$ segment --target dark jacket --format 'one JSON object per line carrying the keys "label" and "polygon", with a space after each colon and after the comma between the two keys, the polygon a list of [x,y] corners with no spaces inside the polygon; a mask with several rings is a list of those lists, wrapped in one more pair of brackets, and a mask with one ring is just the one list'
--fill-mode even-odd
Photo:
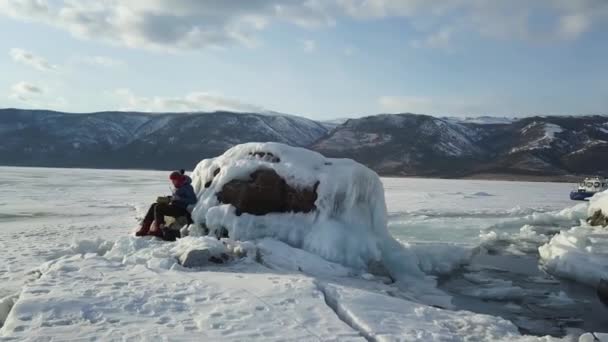
{"label": "dark jacket", "polygon": [[186,180],[182,186],[178,188],[174,189],[173,193],[172,202],[175,205],[183,208],[187,208],[190,205],[196,204],[197,198],[193,188],[191,184],[192,181],[190,177],[185,176]]}

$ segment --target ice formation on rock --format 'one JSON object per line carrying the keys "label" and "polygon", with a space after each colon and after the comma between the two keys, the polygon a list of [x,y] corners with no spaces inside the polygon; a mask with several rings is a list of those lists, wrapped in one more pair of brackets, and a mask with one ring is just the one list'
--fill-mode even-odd
{"label": "ice formation on rock", "polygon": [[[270,237],[321,256],[327,260],[360,270],[364,270],[381,275],[390,275],[394,280],[404,283],[434,281],[423,272],[415,253],[394,239],[387,230],[387,220],[383,186],[377,174],[366,167],[352,160],[327,158],[316,152],[275,143],[248,143],[231,148],[221,156],[201,161],[193,172],[193,182],[199,201],[192,214],[195,223],[214,232],[226,229],[230,238],[243,241]],[[257,187],[279,188],[278,193],[267,197]],[[241,200],[233,198],[240,190],[245,199]],[[197,236],[202,230],[195,228],[190,233]],[[260,181],[260,174],[266,175],[267,183]],[[231,200],[225,200],[227,191],[231,193]],[[234,184],[246,185],[238,190]],[[251,195],[251,191],[259,193],[257,198]],[[308,203],[314,197],[314,208]]]}
{"label": "ice formation on rock", "polygon": [[608,226],[608,191],[604,191],[593,196],[590,200],[588,212],[588,221],[591,225],[596,226]]}

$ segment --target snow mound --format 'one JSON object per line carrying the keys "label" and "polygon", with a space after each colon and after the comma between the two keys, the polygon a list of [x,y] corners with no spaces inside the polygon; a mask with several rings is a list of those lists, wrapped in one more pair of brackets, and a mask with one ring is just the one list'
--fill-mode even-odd
{"label": "snow mound", "polygon": [[579,226],[566,231],[563,231],[556,235],[546,244],[539,247],[540,256],[543,266],[548,272],[560,277],[566,278],[596,287],[600,279],[608,279],[608,231],[604,228],[596,228],[588,226]]}
{"label": "snow mound", "polygon": [[[383,186],[377,174],[359,163],[348,159],[329,159],[316,152],[275,143],[249,143],[233,147],[217,158],[202,160],[193,171],[193,182],[199,201],[192,214],[193,219],[198,225],[207,227],[212,233],[226,229],[231,239],[243,241],[266,238],[273,238],[315,254],[327,260],[351,268],[369,271],[376,274],[387,274],[402,284],[425,283],[425,286],[405,286],[427,292],[435,292],[425,300],[439,300],[434,278],[427,276],[420,266],[421,262],[412,250],[403,246],[390,235],[387,229],[387,217]],[[279,175],[292,189],[316,189],[315,211],[307,212],[270,212],[264,215],[256,215],[238,211],[234,205],[221,203],[217,196],[230,181],[247,181],[257,170],[270,170]],[[434,304],[449,306],[445,298]],[[425,293],[419,297],[424,301]]]}
{"label": "snow mound", "polygon": [[589,201],[588,216],[593,217],[598,211],[601,212],[601,216],[605,219],[608,215],[608,190],[600,193],[595,194]]}

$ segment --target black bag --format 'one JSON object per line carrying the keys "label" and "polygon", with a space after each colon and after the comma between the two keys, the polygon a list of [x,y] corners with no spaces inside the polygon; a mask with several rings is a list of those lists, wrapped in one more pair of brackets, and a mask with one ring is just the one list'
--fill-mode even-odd
{"label": "black bag", "polygon": [[162,239],[165,241],[176,241],[177,238],[181,238],[181,234],[180,231],[168,228],[163,228],[162,231]]}

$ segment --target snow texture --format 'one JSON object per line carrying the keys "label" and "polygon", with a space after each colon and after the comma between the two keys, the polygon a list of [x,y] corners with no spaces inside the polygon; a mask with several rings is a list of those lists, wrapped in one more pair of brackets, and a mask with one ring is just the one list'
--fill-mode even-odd
{"label": "snow texture", "polygon": [[[108,251],[106,243],[97,244],[100,249],[94,250],[92,242],[85,241],[66,250],[66,255],[41,265],[37,270],[40,274],[39,279],[24,286],[0,330],[0,337],[21,340],[161,340],[163,336],[176,340],[256,340],[347,341],[444,340],[459,341],[482,340],[551,340],[520,335],[513,324],[501,318],[463,311],[454,311],[431,307],[403,297],[396,289],[371,278],[358,280],[352,277],[354,272],[309,253],[271,239],[243,242],[228,240],[219,241],[208,237],[190,237],[171,244],[148,238],[123,237],[114,242]],[[209,248],[218,252],[247,251],[248,256],[226,265],[206,267],[198,270],[183,268],[177,262],[176,256],[191,248]],[[68,255],[75,250],[86,251],[82,254]]]}
{"label": "snow texture", "polygon": [[161,340],[161,336],[170,336],[172,340],[262,340],[266,341],[289,340],[317,341],[363,340],[358,333],[337,318],[330,308],[325,305],[323,297],[312,279],[296,275],[275,275],[261,272],[234,273],[222,271],[184,272],[175,264],[169,270],[137,264],[120,263],[93,253],[62,258],[43,266],[42,276],[37,282],[24,287],[19,300],[12,309],[2,330],[0,336],[22,339],[54,338],[58,340]]}
{"label": "snow texture", "polygon": [[[560,197],[570,188],[565,184],[398,179],[383,179],[388,201],[392,233],[408,243],[386,240],[378,243],[379,249],[388,245],[395,248],[394,256],[405,256],[405,269],[390,268],[391,272],[408,275],[422,274],[423,281],[409,281],[410,288],[404,288],[353,264],[331,260],[332,250],[297,248],[274,230],[267,235],[241,241],[194,236],[170,244],[150,238],[127,237],[147,208],[148,201],[167,190],[166,172],[0,168],[0,191],[11,200],[0,203],[0,257],[0,318],[7,320],[0,330],[0,340],[57,340],[204,340],[276,341],[280,340],[325,341],[362,341],[367,338],[392,341],[427,340],[462,341],[481,340],[550,341],[548,337],[520,336],[514,325],[500,318],[463,311],[446,310],[428,306],[424,294],[438,295],[428,275],[444,274],[459,269],[474,252],[480,228],[490,226],[498,233],[517,232],[527,224],[535,230],[543,225],[569,224],[587,210],[586,206],[560,211],[569,201]],[[234,257],[227,264],[188,268],[180,266],[180,257],[192,250],[207,250],[212,254],[226,253]],[[309,218],[291,222],[304,242],[313,233],[298,224],[302,222],[322,222],[323,215],[318,220]],[[336,248],[357,231],[342,232],[335,223],[332,242]],[[557,292],[549,300],[567,302],[567,296]],[[488,288],[502,289],[495,280],[484,280]],[[591,334],[584,334],[580,341],[593,341]],[[564,340],[575,340],[581,332],[576,332]],[[608,335],[595,333],[602,340]],[[377,243],[384,232],[374,237]]]}

